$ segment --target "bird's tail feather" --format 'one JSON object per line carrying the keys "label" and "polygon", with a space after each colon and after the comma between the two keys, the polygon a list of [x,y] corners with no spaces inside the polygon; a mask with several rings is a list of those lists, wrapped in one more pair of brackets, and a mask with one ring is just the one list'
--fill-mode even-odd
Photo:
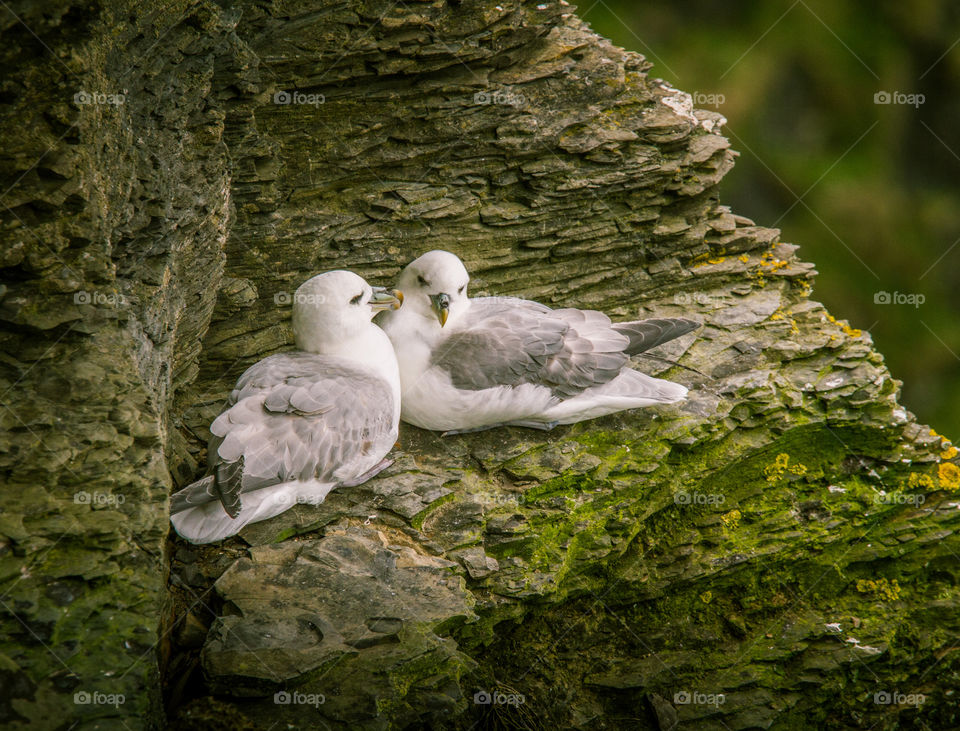
{"label": "bird's tail feather", "polygon": [[232,518],[227,514],[218,497],[213,497],[205,502],[185,502],[186,498],[177,501],[180,494],[194,487],[198,498],[201,490],[212,489],[212,485],[208,488],[201,485],[210,477],[194,483],[173,496],[173,504],[182,509],[171,511],[171,522],[178,535],[191,543],[202,544],[221,540],[236,534],[246,525],[276,516],[298,503],[320,504],[335,485],[331,483],[321,483],[314,481],[297,481],[277,484],[264,489],[243,493],[242,507],[237,517]]}
{"label": "bird's tail feather", "polygon": [[653,318],[637,321],[614,323],[613,329],[629,338],[630,342],[625,350],[626,354],[635,355],[641,353],[670,341],[700,327],[700,323],[683,318]]}

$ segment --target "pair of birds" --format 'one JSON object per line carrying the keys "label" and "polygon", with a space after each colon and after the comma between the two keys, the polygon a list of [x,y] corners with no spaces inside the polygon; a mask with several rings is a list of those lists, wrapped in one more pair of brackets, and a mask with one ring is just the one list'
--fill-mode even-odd
{"label": "pair of birds", "polygon": [[546,429],[633,408],[679,401],[688,393],[686,387],[630,369],[630,358],[697,328],[699,323],[684,319],[653,319],[614,324],[600,311],[551,308],[519,298],[468,298],[469,275],[460,259],[446,251],[432,251],[411,262],[400,274],[397,292],[373,287],[351,271],[332,271],[313,277],[298,288],[293,303],[293,327],[297,350],[269,356],[249,368],[240,378],[224,410],[212,424],[209,451],[210,474],[173,495],[170,519],[179,535],[194,543],[209,543],[236,534],[244,525],[276,516],[299,502],[319,504],[334,487],[359,485],[391,464],[385,457],[397,440],[399,419],[423,428],[455,433],[509,425]]}

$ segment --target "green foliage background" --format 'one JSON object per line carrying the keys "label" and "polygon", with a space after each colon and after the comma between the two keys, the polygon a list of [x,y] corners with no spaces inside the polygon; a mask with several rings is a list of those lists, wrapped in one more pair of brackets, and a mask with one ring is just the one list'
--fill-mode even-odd
{"label": "green foliage background", "polygon": [[[784,241],[801,244],[801,257],[816,263],[819,271],[814,296],[853,326],[869,330],[895,377],[904,381],[903,402],[923,420],[948,436],[960,437],[960,3],[949,0],[834,2],[827,0],[779,0],[767,3],[730,3],[717,0],[678,0],[668,3],[586,0],[577,3],[579,15],[618,45],[644,54],[655,65],[650,73],[695,96],[696,107],[717,108],[730,122],[722,131],[742,155],[720,188],[722,201],[762,225],[782,228]],[[874,103],[879,91],[925,95],[921,105]],[[923,294],[923,305],[877,303],[876,293]]]}

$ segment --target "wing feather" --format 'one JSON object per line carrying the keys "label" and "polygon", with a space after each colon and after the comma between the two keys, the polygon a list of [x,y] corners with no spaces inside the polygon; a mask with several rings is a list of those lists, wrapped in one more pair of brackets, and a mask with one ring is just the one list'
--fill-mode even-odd
{"label": "wing feather", "polygon": [[644,320],[614,324],[613,329],[627,336],[631,340],[626,352],[635,355],[672,340],[700,327],[700,323],[682,318],[654,318]]}
{"label": "wing feather", "polygon": [[447,371],[456,387],[468,390],[480,390],[502,385],[519,386],[528,383],[548,387],[559,397],[573,396],[588,388],[610,382],[629,361],[624,352],[629,343],[629,337],[612,329],[610,319],[601,312],[572,309],[553,310],[538,303],[517,299],[479,299],[473,300],[464,325],[432,353],[433,364]]}
{"label": "wing feather", "polygon": [[214,484],[203,492],[211,500],[219,498],[232,518],[240,512],[241,494],[287,481],[313,479],[325,482],[339,482],[358,477],[367,467],[373,449],[385,451],[396,438],[394,398],[388,382],[341,358],[296,352],[273,355],[254,365],[241,376],[228,401],[228,408],[212,422],[209,455]]}

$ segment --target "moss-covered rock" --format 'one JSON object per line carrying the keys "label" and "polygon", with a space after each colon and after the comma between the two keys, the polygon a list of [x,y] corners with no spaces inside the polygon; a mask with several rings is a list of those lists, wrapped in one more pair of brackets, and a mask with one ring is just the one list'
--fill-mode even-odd
{"label": "moss-covered rock", "polygon": [[[2,324],[3,466],[7,482],[0,514],[0,722],[15,728],[134,728],[160,725],[160,689],[174,727],[335,728],[473,727],[650,728],[950,727],[956,708],[958,452],[896,404],[897,386],[869,338],[810,299],[813,271],[779,235],[720,206],[715,187],[734,162],[718,114],[693,109],[690,96],[648,76],[649,63],[598,38],[559,2],[369,2],[177,3],[158,11],[123,3],[92,7],[67,1],[17,5],[2,27],[5,67],[0,113],[10,140],[0,158],[4,183]],[[596,307],[622,319],[653,315],[696,317],[704,327],[661,348],[657,355],[697,369],[699,375],[650,358],[635,365],[691,386],[687,402],[539,432],[505,428],[447,438],[404,426],[393,467],[362,486],[336,491],[320,506],[300,505],[217,546],[165,543],[168,493],[201,474],[208,426],[238,375],[256,360],[290,345],[289,293],[316,271],[346,267],[384,284],[416,253],[441,246],[460,254],[473,274],[472,294],[516,294],[559,306]]]}

